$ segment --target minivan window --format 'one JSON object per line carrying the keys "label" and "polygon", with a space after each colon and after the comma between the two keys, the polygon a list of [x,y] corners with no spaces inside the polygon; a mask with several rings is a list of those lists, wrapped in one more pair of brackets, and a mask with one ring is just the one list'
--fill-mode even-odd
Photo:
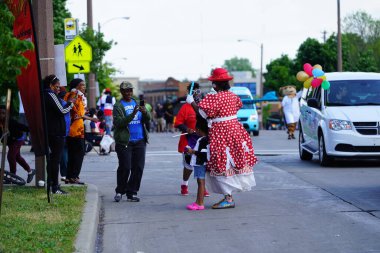
{"label": "minivan window", "polygon": [[330,81],[330,90],[325,91],[326,99],[326,106],[357,106],[376,105],[380,105],[380,80],[343,80],[341,81]]}

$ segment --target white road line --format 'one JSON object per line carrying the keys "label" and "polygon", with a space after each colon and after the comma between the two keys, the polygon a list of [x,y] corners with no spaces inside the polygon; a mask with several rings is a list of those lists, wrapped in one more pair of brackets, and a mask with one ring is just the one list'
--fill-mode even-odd
{"label": "white road line", "polygon": [[[298,150],[292,149],[286,149],[282,150],[255,150],[255,154],[258,155],[277,155],[298,154]],[[149,151],[145,154],[148,156],[178,156],[181,154],[176,151]]]}

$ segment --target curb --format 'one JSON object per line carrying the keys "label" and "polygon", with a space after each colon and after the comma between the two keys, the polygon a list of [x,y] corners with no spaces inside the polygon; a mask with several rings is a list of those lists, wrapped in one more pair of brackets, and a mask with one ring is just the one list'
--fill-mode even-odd
{"label": "curb", "polygon": [[100,205],[98,189],[95,185],[87,184],[87,190],[86,197],[85,201],[86,201],[82,217],[81,225],[80,226],[75,243],[75,252],[80,253],[95,252],[95,245],[97,236],[97,232],[99,220]]}

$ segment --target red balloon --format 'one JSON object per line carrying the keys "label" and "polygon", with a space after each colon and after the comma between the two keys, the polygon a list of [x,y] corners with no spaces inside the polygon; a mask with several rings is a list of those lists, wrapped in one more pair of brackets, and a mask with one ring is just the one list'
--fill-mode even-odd
{"label": "red balloon", "polygon": [[317,78],[316,78],[312,80],[311,85],[313,88],[316,88],[320,86],[323,81],[323,79]]}
{"label": "red balloon", "polygon": [[310,76],[312,76],[312,72],[313,68],[311,64],[309,63],[305,63],[303,66],[304,71]]}

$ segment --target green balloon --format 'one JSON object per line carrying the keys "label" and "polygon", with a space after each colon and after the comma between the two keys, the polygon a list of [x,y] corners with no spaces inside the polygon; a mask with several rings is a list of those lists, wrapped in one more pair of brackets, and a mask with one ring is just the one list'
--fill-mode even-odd
{"label": "green balloon", "polygon": [[328,90],[330,87],[330,83],[326,80],[324,80],[321,85],[324,90]]}

